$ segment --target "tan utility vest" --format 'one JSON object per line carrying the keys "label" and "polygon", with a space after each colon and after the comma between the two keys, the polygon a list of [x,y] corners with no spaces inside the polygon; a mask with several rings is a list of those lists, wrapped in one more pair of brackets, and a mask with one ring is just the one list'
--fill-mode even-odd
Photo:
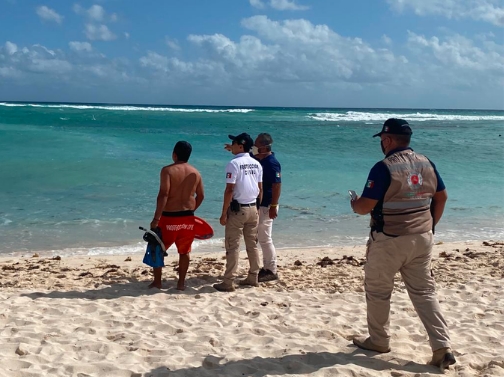
{"label": "tan utility vest", "polygon": [[396,236],[425,233],[433,229],[433,221],[430,209],[431,199],[437,191],[437,178],[433,166],[425,156],[415,153],[411,148],[391,154],[383,160],[390,173],[391,183],[384,197],[381,210],[382,220],[380,214],[380,209],[376,207],[372,211],[371,227],[388,235]]}

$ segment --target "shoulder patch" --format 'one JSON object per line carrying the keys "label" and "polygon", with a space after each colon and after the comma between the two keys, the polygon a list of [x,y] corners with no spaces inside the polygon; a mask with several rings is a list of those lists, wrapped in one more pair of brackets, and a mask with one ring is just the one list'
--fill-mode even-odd
{"label": "shoulder patch", "polygon": [[373,188],[374,186],[374,181],[372,180],[368,180],[366,184],[366,187],[369,188]]}
{"label": "shoulder patch", "polygon": [[226,175],[226,179],[228,179],[232,178],[232,173],[228,172]]}
{"label": "shoulder patch", "polygon": [[276,172],[276,178],[280,178],[281,177],[281,173],[280,172]]}

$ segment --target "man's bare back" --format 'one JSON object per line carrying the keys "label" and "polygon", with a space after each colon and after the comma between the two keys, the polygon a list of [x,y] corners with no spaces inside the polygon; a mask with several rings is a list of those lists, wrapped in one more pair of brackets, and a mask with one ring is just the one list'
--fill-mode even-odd
{"label": "man's bare back", "polygon": [[[158,193],[155,213],[150,225],[150,229],[156,229],[161,221],[162,215],[164,220],[177,218],[191,217],[201,204],[204,198],[204,190],[201,176],[197,169],[187,163],[193,147],[186,141],[179,141],[175,146],[172,154],[173,164],[163,167],[160,174],[160,188]],[[179,278],[177,284],[177,289],[181,290],[185,290],[185,279],[189,264],[190,259],[189,255],[194,235],[186,235],[185,236],[187,243],[181,241],[184,237],[178,239],[179,243],[176,243],[179,254]],[[149,286],[149,288],[161,288],[162,267],[153,267],[154,280]],[[165,241],[165,246],[169,247],[176,240],[169,238],[168,245]]]}
{"label": "man's bare back", "polygon": [[196,202],[195,195],[201,195],[202,189],[202,181],[201,176],[197,169],[185,162],[177,162],[175,163],[164,167],[161,172],[161,177],[162,181],[161,185],[165,184],[168,191],[168,197],[165,205],[162,211],[171,212],[190,210],[196,210]]}

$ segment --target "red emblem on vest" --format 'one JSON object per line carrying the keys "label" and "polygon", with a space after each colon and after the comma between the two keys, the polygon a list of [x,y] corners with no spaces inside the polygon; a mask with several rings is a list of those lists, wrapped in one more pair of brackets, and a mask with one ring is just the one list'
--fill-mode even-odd
{"label": "red emblem on vest", "polygon": [[422,173],[412,172],[408,174],[407,181],[410,188],[416,191],[417,190],[422,186],[423,182],[423,178],[421,174]]}

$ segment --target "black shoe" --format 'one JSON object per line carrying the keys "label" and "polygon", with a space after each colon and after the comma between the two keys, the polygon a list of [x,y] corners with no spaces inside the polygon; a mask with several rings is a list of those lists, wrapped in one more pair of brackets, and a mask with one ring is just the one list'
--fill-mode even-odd
{"label": "black shoe", "polygon": [[[258,275],[258,282],[264,282],[276,280],[278,279],[278,274],[276,274],[269,270],[260,269],[261,270]],[[263,274],[262,272],[264,270]]]}
{"label": "black shoe", "polygon": [[263,268],[261,268],[258,273],[258,275],[259,279],[260,277],[265,275],[267,270],[266,270]]}

